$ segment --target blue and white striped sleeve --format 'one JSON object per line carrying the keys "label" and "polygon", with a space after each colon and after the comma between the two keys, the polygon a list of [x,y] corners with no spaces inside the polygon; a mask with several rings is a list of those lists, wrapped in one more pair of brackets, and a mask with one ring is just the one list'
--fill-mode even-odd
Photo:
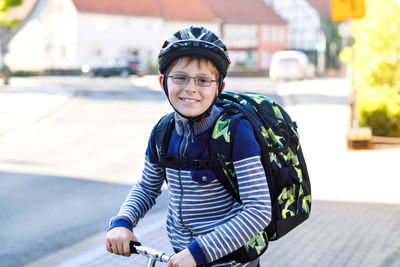
{"label": "blue and white striped sleeve", "polygon": [[[248,122],[244,120],[240,122],[234,135],[233,152],[233,163],[237,177],[240,196],[242,203],[242,209],[237,215],[227,222],[217,227],[211,232],[205,235],[201,235],[193,242],[189,246],[189,250],[195,254],[195,258],[198,265],[214,261],[236,250],[242,246],[268,225],[271,219],[271,203],[268,186],[265,174],[260,158],[260,149],[250,125]],[[203,253],[198,254],[199,248]]]}
{"label": "blue and white striped sleeve", "polygon": [[154,140],[153,136],[154,130],[150,138],[146,154],[144,167],[141,178],[138,182],[130,191],[120,209],[118,215],[112,218],[110,222],[110,226],[109,230],[115,227],[123,226],[131,230],[136,226],[138,222],[156,202],[156,198],[161,194],[161,189],[164,182],[164,176],[161,168],[156,165]]}

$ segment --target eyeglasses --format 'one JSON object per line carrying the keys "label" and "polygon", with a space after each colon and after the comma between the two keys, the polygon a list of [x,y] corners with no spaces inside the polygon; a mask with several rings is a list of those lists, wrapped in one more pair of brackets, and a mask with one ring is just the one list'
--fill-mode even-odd
{"label": "eyeglasses", "polygon": [[187,75],[181,74],[175,74],[167,77],[172,78],[172,82],[176,84],[185,85],[189,83],[190,79],[190,78],[194,79],[196,85],[200,86],[201,87],[207,87],[211,86],[212,82],[218,82],[218,80],[212,80],[211,78],[202,76],[196,77],[192,77]]}

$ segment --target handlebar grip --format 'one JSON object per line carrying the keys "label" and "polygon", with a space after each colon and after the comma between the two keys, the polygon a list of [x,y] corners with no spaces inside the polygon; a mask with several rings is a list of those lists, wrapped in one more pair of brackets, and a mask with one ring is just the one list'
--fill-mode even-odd
{"label": "handlebar grip", "polygon": [[141,243],[137,241],[131,241],[130,244],[130,252],[135,254],[139,254],[140,253],[136,250],[136,246],[141,246]]}

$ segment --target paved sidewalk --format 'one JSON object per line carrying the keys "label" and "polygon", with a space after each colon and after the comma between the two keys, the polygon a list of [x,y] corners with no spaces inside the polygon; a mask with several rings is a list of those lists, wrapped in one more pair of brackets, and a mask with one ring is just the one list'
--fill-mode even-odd
{"label": "paved sidewalk", "polygon": [[[400,181],[397,167],[400,154],[400,147],[381,148],[364,151],[346,151],[345,134],[348,126],[349,112],[347,101],[348,91],[346,81],[339,79],[295,82],[285,85],[278,90],[286,101],[286,109],[293,119],[298,121],[301,139],[311,178],[314,199],[310,219],[286,237],[270,244],[270,248],[262,258],[261,266],[307,266],[385,266],[400,266],[400,195],[398,191]],[[56,90],[48,88],[36,90],[26,85],[11,84],[10,88],[0,87],[0,134],[33,122],[66,103],[70,96],[60,88]],[[143,257],[135,256],[128,258],[112,255],[104,250],[104,232],[37,261],[27,266],[138,266],[146,266]],[[153,213],[143,219],[135,232],[144,245],[170,253],[171,249],[165,233],[165,214]]]}
{"label": "paved sidewalk", "polygon": [[[276,242],[271,242],[267,251],[261,258],[261,267],[300,267],[342,266],[367,267],[391,267],[400,266],[399,248],[400,244],[400,205],[395,205],[324,201],[317,200],[313,202],[312,213],[310,219],[291,233]],[[89,267],[105,266],[138,267],[146,266],[145,257],[134,255],[128,258],[111,254],[106,251],[104,243],[105,232],[90,238],[31,264],[25,267],[41,267],[45,266],[72,267],[82,266]],[[166,235],[165,224],[165,216],[156,215],[143,218],[135,233],[144,245],[172,255],[171,248]],[[165,266],[159,262],[156,266]]]}

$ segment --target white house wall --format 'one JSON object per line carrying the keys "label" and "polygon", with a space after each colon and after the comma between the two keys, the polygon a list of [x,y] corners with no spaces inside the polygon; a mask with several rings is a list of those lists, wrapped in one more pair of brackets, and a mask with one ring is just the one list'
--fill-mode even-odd
{"label": "white house wall", "polygon": [[19,29],[9,43],[9,51],[5,57],[5,61],[11,70],[21,70],[40,71],[45,69],[58,68],[68,68],[73,64],[76,57],[76,31],[77,27],[76,20],[77,13],[75,8],[70,1],[60,0],[40,0],[30,16],[31,16],[24,26]]}
{"label": "white house wall", "polygon": [[86,13],[80,13],[78,17],[78,65],[89,64],[96,64],[108,58],[117,57],[125,57],[131,55],[133,51],[137,51],[137,57],[147,64],[152,64],[156,63],[156,56],[160,47],[160,38],[163,27],[163,21],[161,18],[141,17],[133,17],[113,15],[94,14]]}
{"label": "white house wall", "polygon": [[229,48],[242,49],[256,49],[258,45],[258,24],[224,24],[223,29],[224,34],[223,36],[225,43]]}
{"label": "white house wall", "polygon": [[320,38],[321,28],[321,20],[317,11],[304,0],[263,0],[268,4],[283,18],[288,22],[288,48],[292,49],[307,50],[315,50]]}
{"label": "white house wall", "polygon": [[[213,32],[217,35],[220,36],[221,29],[220,28],[219,24],[216,22],[207,22],[209,23],[198,21],[166,21],[164,27],[161,40],[163,41],[167,39],[179,30],[192,26],[201,26]],[[160,48],[162,44],[163,43],[160,43]]]}

